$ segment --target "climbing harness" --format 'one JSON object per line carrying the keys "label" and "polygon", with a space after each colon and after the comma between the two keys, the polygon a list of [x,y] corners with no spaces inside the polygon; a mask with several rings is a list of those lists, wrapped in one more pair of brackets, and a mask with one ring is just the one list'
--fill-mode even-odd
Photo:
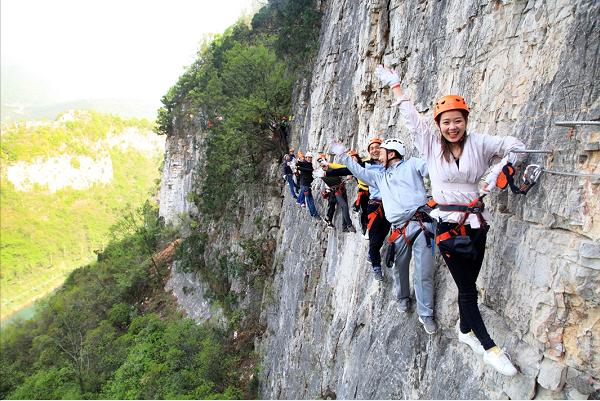
{"label": "climbing harness", "polygon": [[496,186],[500,189],[505,189],[508,185],[514,194],[521,194],[525,195],[536,183],[543,171],[542,167],[536,164],[529,164],[524,170],[521,183],[518,187],[514,181],[515,168],[509,161],[503,168],[497,179]]}
{"label": "climbing harness", "polygon": [[367,229],[370,231],[373,224],[377,217],[384,218],[384,214],[383,210],[382,201],[380,200],[372,199],[370,200],[369,201],[369,205],[376,205],[378,206],[376,210],[368,214],[368,222]]}
{"label": "climbing harness", "polygon": [[360,206],[362,201],[363,196],[368,198],[369,194],[369,190],[359,189],[357,193],[357,197],[354,203],[353,208],[354,210],[358,212],[360,210]]}
{"label": "climbing harness", "polygon": [[[387,240],[389,245],[386,260],[386,264],[388,267],[392,267],[394,263],[395,253],[395,242],[402,236],[405,242],[408,246],[412,246],[417,237],[422,233],[424,234],[428,248],[432,248],[432,254],[435,253],[434,241],[435,235],[425,225],[425,223],[432,223],[434,222],[429,213],[432,209],[427,205],[420,207],[415,213],[404,225],[393,228]],[[409,238],[406,233],[408,226],[411,221],[416,221],[420,226]]]}
{"label": "climbing harness", "polygon": [[[477,254],[474,244],[481,233],[489,227],[482,215],[484,208],[483,198],[486,196],[484,194],[466,205],[442,204],[437,205],[440,211],[451,212],[460,212],[464,214],[457,226],[447,231],[442,233],[437,236],[435,242],[439,249],[449,258],[453,254],[460,254],[471,258],[475,258]],[[470,214],[477,215],[481,228],[476,237],[472,240],[467,234],[465,223]]]}

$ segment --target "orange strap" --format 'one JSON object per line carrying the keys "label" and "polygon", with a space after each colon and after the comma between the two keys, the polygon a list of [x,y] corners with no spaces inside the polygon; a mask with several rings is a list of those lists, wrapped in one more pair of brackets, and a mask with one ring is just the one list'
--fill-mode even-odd
{"label": "orange strap", "polygon": [[409,245],[411,245],[409,240],[406,235],[406,232],[409,221],[407,221],[402,227],[398,227],[393,229],[389,235],[387,240],[389,244],[393,244],[400,236],[404,236],[404,241]]}
{"label": "orange strap", "polygon": [[359,190],[357,196],[356,200],[354,204],[357,208],[360,204],[363,196],[368,196],[368,191],[363,190]]}
{"label": "orange strap", "polygon": [[442,241],[444,241],[454,236],[460,235],[465,236],[466,236],[466,229],[463,223],[455,228],[441,234],[436,237],[436,245],[440,243]]}
{"label": "orange strap", "polygon": [[404,235],[403,231],[405,231],[401,228],[396,228],[392,230],[387,240],[389,244],[391,244],[395,242],[401,235]]}
{"label": "orange strap", "polygon": [[377,209],[373,212],[368,215],[368,222],[367,229],[370,230],[374,222],[377,218],[378,216],[383,218],[383,212],[382,207],[380,204]]}

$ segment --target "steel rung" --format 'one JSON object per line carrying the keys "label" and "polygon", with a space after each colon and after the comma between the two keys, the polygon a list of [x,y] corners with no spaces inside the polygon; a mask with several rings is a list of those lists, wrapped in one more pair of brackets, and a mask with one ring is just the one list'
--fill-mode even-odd
{"label": "steel rung", "polygon": [[600,125],[600,121],[585,121],[581,120],[583,121],[558,121],[554,122],[555,125],[560,126],[566,126],[570,127],[582,125]]}
{"label": "steel rung", "polygon": [[552,174],[569,176],[586,177],[591,178],[600,179],[600,175],[598,174],[575,173],[571,172],[563,172],[554,170],[542,169],[543,172]]}
{"label": "steel rung", "polygon": [[554,153],[554,151],[546,150],[510,150],[509,153],[517,153],[536,154],[550,154]]}

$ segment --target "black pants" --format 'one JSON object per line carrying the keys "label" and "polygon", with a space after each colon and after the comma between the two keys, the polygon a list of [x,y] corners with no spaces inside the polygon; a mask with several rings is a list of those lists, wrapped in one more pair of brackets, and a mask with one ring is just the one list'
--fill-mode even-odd
{"label": "black pants", "polygon": [[360,211],[360,220],[361,230],[363,235],[366,233],[368,224],[368,213],[369,190],[363,190],[359,189],[358,192],[357,199],[353,207],[356,212]]}
{"label": "black pants", "polygon": [[[373,267],[381,267],[381,255],[380,251],[391,227],[391,223],[388,222],[383,211],[383,207],[381,207],[382,215],[377,214],[373,221],[369,230],[369,256]],[[376,212],[380,205],[369,202],[367,210],[369,215]]]}
{"label": "black pants", "polygon": [[[477,229],[473,229],[468,225],[466,225],[467,234],[473,241],[476,253],[475,257],[471,257],[455,253],[441,253],[458,288],[458,300],[460,320],[460,329],[462,333],[467,333],[472,330],[486,351],[496,345],[488,333],[484,323],[477,303],[478,293],[476,283],[484,257],[485,251],[486,237],[487,229],[483,228]],[[456,227],[457,223],[441,223],[437,225],[437,236]]]}
{"label": "black pants", "polygon": [[347,199],[347,195],[345,190],[339,191],[329,193],[328,200],[328,205],[327,216],[329,221],[333,221],[333,218],[337,204],[340,206],[342,213],[343,228],[346,228],[352,226],[352,222],[349,213],[348,203]]}

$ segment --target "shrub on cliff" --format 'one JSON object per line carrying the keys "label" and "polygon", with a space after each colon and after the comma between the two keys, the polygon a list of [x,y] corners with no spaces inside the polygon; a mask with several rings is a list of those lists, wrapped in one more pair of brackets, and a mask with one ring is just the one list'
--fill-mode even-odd
{"label": "shrub on cliff", "polygon": [[314,0],[271,0],[252,18],[252,29],[241,22],[233,26],[202,48],[197,59],[162,99],[164,106],[159,112],[156,131],[161,134],[172,134],[176,123],[191,117],[205,122],[204,128],[208,133],[205,145],[204,182],[196,191],[196,201],[203,215],[215,219],[227,214],[222,212],[228,203],[234,202],[238,194],[247,192],[248,188],[262,185],[269,165],[279,158],[288,145],[287,131],[279,126],[283,118],[289,116],[293,82],[301,76],[301,67],[309,62],[318,38],[320,13]]}

